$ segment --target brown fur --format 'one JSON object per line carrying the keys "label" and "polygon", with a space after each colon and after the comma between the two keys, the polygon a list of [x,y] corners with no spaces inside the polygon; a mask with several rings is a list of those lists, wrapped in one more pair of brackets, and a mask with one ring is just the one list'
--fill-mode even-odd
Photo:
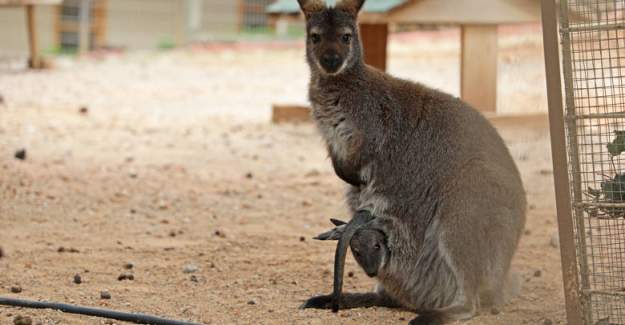
{"label": "brown fur", "polygon": [[[471,318],[480,306],[480,298],[502,304],[511,261],[525,223],[525,194],[518,171],[502,139],[483,116],[457,98],[419,84],[396,78],[364,64],[355,16],[364,0],[350,0],[332,8],[308,12],[305,0],[299,1],[307,15],[307,57],[311,70],[309,97],[313,107],[312,114],[325,141],[337,175],[351,185],[348,191],[348,204],[353,212],[361,210],[370,211],[376,218],[370,226],[383,231],[388,237],[390,256],[377,275],[381,290],[370,297],[386,302],[395,300],[402,306],[423,313],[413,324],[435,324],[455,319]],[[319,62],[328,51],[339,53],[344,66],[338,73],[328,73]],[[345,30],[352,30],[354,34],[350,45],[340,41],[340,36]],[[311,30],[322,31],[320,42],[313,44],[310,39]],[[342,306],[359,307],[343,300]]]}

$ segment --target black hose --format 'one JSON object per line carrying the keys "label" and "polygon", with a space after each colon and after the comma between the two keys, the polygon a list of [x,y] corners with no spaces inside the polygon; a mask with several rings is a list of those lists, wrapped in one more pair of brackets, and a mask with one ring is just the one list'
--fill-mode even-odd
{"label": "black hose", "polygon": [[97,308],[85,307],[60,303],[44,302],[0,297],[0,305],[38,309],[51,309],[73,314],[92,316],[128,322],[138,324],[165,325],[203,325],[198,323],[193,323],[184,321],[170,320],[149,315],[120,312],[116,311]]}

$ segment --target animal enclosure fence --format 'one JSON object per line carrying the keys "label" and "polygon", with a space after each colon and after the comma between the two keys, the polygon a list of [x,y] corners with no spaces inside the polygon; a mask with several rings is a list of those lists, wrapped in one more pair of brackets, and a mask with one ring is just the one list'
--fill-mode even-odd
{"label": "animal enclosure fence", "polygon": [[[625,324],[625,0],[560,0],[558,29],[560,36],[565,113],[562,117],[560,87],[550,89],[550,111],[555,170],[566,168],[567,173],[556,175],[556,188],[559,197],[558,210],[561,236],[571,235],[570,247],[563,240],[562,251],[569,323],[580,323],[574,314],[586,324],[610,325],[615,324]],[[559,75],[557,60],[551,58],[559,53],[545,30],[545,50],[549,83],[555,79],[554,70]],[[558,121],[561,121],[566,141],[558,142]],[[544,0],[543,13],[550,13],[548,1],[555,7],[554,0]],[[559,149],[566,150],[568,162],[557,155]],[[544,27],[551,25],[547,20],[556,18],[554,9],[553,17],[545,16]],[[568,194],[567,200],[562,200],[562,193]],[[567,254],[566,250],[574,250],[574,254]],[[564,161],[567,166],[557,166]],[[562,205],[563,201],[569,203],[567,207]],[[554,110],[560,104],[559,113]],[[552,46],[555,53],[549,53]]]}

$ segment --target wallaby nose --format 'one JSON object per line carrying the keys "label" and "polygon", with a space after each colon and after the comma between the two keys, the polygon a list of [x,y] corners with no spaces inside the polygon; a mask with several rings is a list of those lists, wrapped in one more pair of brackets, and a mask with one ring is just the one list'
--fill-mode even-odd
{"label": "wallaby nose", "polygon": [[320,61],[321,65],[327,72],[332,73],[337,72],[337,71],[340,67],[342,64],[342,60],[339,54],[335,53],[327,53],[322,56]]}

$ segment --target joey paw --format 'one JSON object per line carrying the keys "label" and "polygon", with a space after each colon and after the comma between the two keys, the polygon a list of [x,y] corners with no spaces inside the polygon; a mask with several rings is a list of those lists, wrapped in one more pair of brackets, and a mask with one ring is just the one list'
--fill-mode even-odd
{"label": "joey paw", "polygon": [[345,227],[345,225],[341,225],[327,232],[325,232],[313,238],[315,239],[324,241],[329,240],[339,240],[341,237],[344,231]]}

